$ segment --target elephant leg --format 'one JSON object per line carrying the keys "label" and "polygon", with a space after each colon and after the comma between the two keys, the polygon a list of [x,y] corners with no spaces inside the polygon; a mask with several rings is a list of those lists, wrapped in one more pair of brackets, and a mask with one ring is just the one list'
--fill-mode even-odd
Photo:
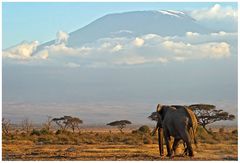
{"label": "elephant leg", "polygon": [[176,151],[176,150],[178,146],[181,139],[174,139],[173,145],[172,146],[172,150],[174,153],[175,155]]}
{"label": "elephant leg", "polygon": [[184,150],[183,155],[184,156],[188,154],[187,152],[188,152],[187,146],[185,142],[183,141]]}
{"label": "elephant leg", "polygon": [[182,130],[185,132],[181,132],[181,135],[183,140],[186,144],[187,146],[187,150],[189,154],[189,156],[194,156],[193,149],[191,143],[191,139],[189,134],[187,130],[187,129]]}
{"label": "elephant leg", "polygon": [[160,156],[163,156],[164,155],[163,142],[163,129],[162,128],[158,128],[158,138],[159,148]]}
{"label": "elephant leg", "polygon": [[188,151],[185,141],[184,144],[184,155],[188,155]]}
{"label": "elephant leg", "polygon": [[165,128],[164,133],[164,137],[167,149],[167,156],[170,157],[172,156],[172,152],[170,146],[169,139],[170,137],[167,130]]}

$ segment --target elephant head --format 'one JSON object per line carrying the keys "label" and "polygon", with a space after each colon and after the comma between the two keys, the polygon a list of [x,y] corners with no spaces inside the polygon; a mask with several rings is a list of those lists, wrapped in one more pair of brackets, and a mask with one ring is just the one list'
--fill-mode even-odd
{"label": "elephant head", "polygon": [[164,105],[158,104],[156,109],[157,117],[158,115],[158,120],[157,124],[156,129],[158,129],[158,140],[159,148],[160,156],[163,156],[164,155],[163,142],[163,126],[162,128],[163,121],[165,117],[165,115],[167,111],[171,106]]}
{"label": "elephant head", "polygon": [[169,108],[174,108],[172,107],[167,105],[163,105],[159,104],[157,106],[156,112],[158,113],[159,119],[161,122],[162,122],[165,117],[165,115]]}
{"label": "elephant head", "polygon": [[157,107],[156,111],[158,119],[158,120],[157,124],[156,129],[158,129],[158,140],[159,148],[160,156],[163,156],[164,155],[163,142],[163,133],[162,122],[163,118],[164,118],[162,113],[164,110],[164,106],[160,104],[158,104]]}

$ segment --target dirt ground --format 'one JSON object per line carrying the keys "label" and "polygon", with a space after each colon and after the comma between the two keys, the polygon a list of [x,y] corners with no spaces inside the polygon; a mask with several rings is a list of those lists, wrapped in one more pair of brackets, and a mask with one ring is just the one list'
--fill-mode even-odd
{"label": "dirt ground", "polygon": [[3,160],[237,160],[238,158],[237,148],[237,144],[226,143],[212,144],[198,144],[198,148],[194,147],[195,155],[193,158],[187,156],[183,157],[181,153],[182,148],[181,145],[178,151],[178,155],[172,158],[164,157],[160,158],[157,144],[130,145],[126,145],[103,144],[91,144],[69,145],[49,145],[35,144],[30,141],[17,141],[6,144],[3,144]]}

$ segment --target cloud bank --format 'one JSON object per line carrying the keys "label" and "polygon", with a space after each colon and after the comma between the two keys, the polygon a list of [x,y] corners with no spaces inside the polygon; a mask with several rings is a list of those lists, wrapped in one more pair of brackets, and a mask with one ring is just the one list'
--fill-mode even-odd
{"label": "cloud bank", "polygon": [[165,37],[152,33],[137,36],[133,36],[131,31],[121,30],[114,33],[108,38],[102,38],[93,42],[74,48],[68,45],[68,33],[61,31],[57,32],[55,42],[54,44],[45,47],[41,50],[36,50],[39,44],[38,41],[27,42],[23,42],[18,45],[7,49],[3,51],[3,59],[15,63],[21,61],[29,62],[50,63],[72,68],[77,68],[82,66],[93,67],[108,67],[132,65],[166,64],[170,62],[179,62],[204,59],[225,59],[237,53],[237,31],[235,31],[235,26],[237,23],[237,10],[230,7],[223,7],[219,4],[216,4],[209,8],[199,9],[191,11],[189,14],[199,22],[204,24],[205,23],[211,26],[211,24],[218,29],[222,29],[222,27],[217,27],[216,23],[219,24],[223,24],[225,28],[224,22],[229,26],[229,22],[234,22],[230,24],[233,29],[217,30],[215,32],[207,34],[201,34],[191,31],[186,32],[185,36],[169,36]]}
{"label": "cloud bank", "polygon": [[132,65],[155,64],[164,64],[171,62],[186,61],[195,59],[223,59],[231,56],[231,48],[237,48],[235,47],[231,47],[231,43],[227,40],[237,39],[237,34],[224,32],[222,31],[208,35],[202,35],[189,31],[186,36],[180,37],[175,36],[173,37],[164,37],[154,34],[149,34],[136,37],[106,38],[101,39],[89,44],[77,48],[67,47],[67,38],[65,34],[57,38],[58,42],[50,46],[46,46],[43,50],[36,52],[36,48],[38,44],[37,41],[29,43],[23,43],[18,45],[3,52],[3,56],[6,58],[11,58],[17,60],[27,60],[29,61],[38,59],[43,61],[48,60],[70,68],[77,68],[83,66],[95,67],[118,66]]}
{"label": "cloud bank", "polygon": [[233,7],[222,7],[220,4],[216,4],[210,8],[206,8],[197,10],[194,10],[191,12],[191,16],[197,20],[211,20],[216,19],[220,20],[225,19],[233,19],[237,21],[238,13],[237,15],[237,10],[232,8]]}
{"label": "cloud bank", "polygon": [[31,58],[33,54],[36,50],[37,46],[39,45],[38,41],[35,41],[31,42],[24,42],[20,43],[20,44],[8,49],[3,52],[3,57],[6,57],[14,59],[26,59]]}
{"label": "cloud bank", "polygon": [[233,8],[230,6],[224,6],[224,7],[219,4],[216,4],[209,8],[205,8],[193,10],[189,13],[191,17],[192,17],[197,20],[197,22],[203,25],[208,28],[218,30],[222,30],[230,32],[237,32],[238,18],[238,10]]}

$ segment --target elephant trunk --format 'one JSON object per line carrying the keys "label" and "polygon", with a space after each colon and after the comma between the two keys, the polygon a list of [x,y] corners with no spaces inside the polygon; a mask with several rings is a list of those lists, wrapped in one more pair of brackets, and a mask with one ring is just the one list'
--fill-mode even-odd
{"label": "elephant trunk", "polygon": [[158,138],[159,148],[160,156],[163,156],[164,155],[163,144],[163,128],[159,127],[158,130]]}

